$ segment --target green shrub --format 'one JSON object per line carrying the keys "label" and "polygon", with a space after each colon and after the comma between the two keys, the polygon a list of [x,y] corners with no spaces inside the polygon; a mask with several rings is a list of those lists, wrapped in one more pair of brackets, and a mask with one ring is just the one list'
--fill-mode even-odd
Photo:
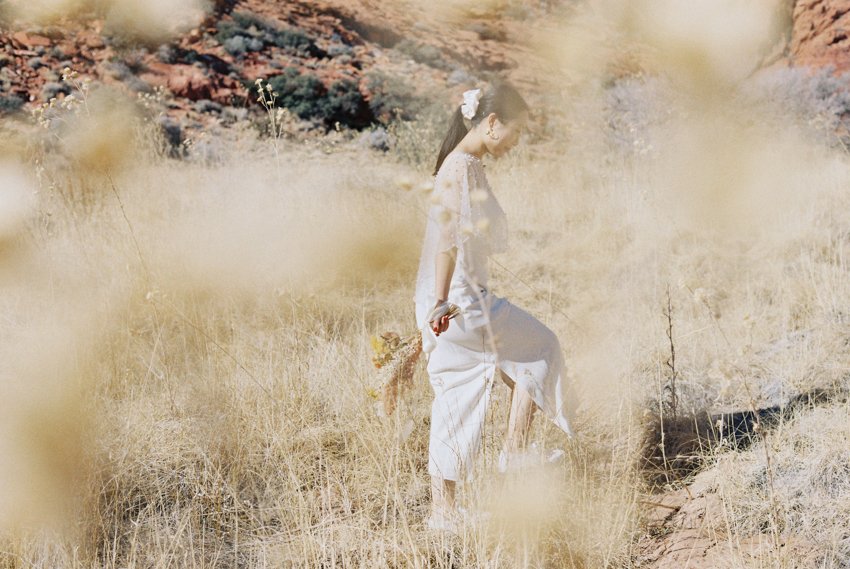
{"label": "green shrub", "polygon": [[272,24],[260,16],[249,11],[236,11],[231,14],[234,23],[244,29],[248,29],[253,26],[258,30],[270,30],[275,28]]}
{"label": "green shrub", "polygon": [[328,90],[325,100],[320,103],[324,106],[323,115],[328,124],[332,125],[336,122],[351,128],[361,129],[374,122],[374,117],[369,106],[360,90],[357,82],[349,79],[343,79],[333,83]]}
{"label": "green shrub", "polygon": [[16,95],[0,95],[0,114],[11,114],[19,111],[24,104],[24,100]]}
{"label": "green shrub", "polygon": [[220,20],[216,25],[217,31],[215,37],[231,55],[241,55],[247,51],[258,51],[270,46],[276,46],[298,54],[316,57],[325,57],[326,53],[318,47],[311,38],[297,29],[282,28],[258,15],[248,11],[236,11],[231,14],[232,20]]}
{"label": "green shrub", "polygon": [[467,26],[467,29],[478,34],[479,38],[483,40],[492,40],[500,42],[508,41],[507,32],[502,28],[497,27],[487,23],[479,22],[475,22]]}
{"label": "green shrub", "polygon": [[360,90],[357,82],[349,79],[338,80],[328,88],[312,73],[301,73],[295,68],[287,68],[282,74],[269,78],[268,83],[277,95],[276,105],[287,108],[300,117],[306,119],[319,119],[327,126],[332,126],[336,121],[347,127],[361,129],[371,124],[374,120],[371,110]]}
{"label": "green shrub", "polygon": [[367,88],[371,94],[369,105],[373,115],[384,124],[397,117],[403,120],[412,120],[426,107],[426,101],[419,97],[412,85],[402,78],[379,71],[373,71],[367,74]]}
{"label": "green shrub", "polygon": [[316,47],[313,42],[307,35],[297,30],[283,29],[275,32],[272,36],[272,43],[278,47],[285,48],[291,48],[300,51],[308,52]]}
{"label": "green shrub", "polygon": [[393,48],[408,56],[415,61],[439,69],[449,69],[450,65],[444,60],[442,52],[438,48],[409,39],[403,39],[396,44]]}
{"label": "green shrub", "polygon": [[434,166],[440,145],[449,125],[450,113],[437,101],[421,110],[415,119],[410,121],[396,120],[389,123],[387,130],[393,143],[390,150],[393,155],[418,171],[430,173]]}
{"label": "green shrub", "polygon": [[324,110],[321,104],[327,92],[322,82],[314,74],[308,73],[301,74],[296,68],[289,67],[282,74],[269,78],[268,82],[278,95],[277,105],[288,108],[301,118],[313,118],[322,117]]}

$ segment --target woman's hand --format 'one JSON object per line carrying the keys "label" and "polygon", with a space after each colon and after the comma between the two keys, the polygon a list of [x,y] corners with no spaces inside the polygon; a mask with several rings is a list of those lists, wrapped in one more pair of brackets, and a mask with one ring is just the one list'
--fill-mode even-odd
{"label": "woman's hand", "polygon": [[431,322],[432,326],[436,336],[439,336],[440,334],[448,329],[450,319],[448,315],[445,315],[437,320]]}
{"label": "woman's hand", "polygon": [[437,336],[448,329],[449,324],[449,320],[459,313],[459,307],[444,300],[442,301],[437,301],[434,307],[428,317],[428,321],[432,329]]}

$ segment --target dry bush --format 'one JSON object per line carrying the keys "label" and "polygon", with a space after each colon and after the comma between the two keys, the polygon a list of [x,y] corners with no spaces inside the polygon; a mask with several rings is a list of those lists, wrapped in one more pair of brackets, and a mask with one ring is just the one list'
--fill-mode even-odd
{"label": "dry bush", "polygon": [[[846,498],[850,480],[846,443],[848,435],[848,409],[846,402],[800,410],[794,418],[766,436],[752,452],[741,454],[730,453],[720,456],[717,465],[718,491],[722,497],[731,535],[739,538],[767,533],[775,523],[784,542],[802,544],[806,552],[805,558],[785,560],[796,566],[843,567],[850,561],[850,544],[847,533],[848,503]],[[771,456],[772,473],[769,473],[763,458],[765,445]]]}

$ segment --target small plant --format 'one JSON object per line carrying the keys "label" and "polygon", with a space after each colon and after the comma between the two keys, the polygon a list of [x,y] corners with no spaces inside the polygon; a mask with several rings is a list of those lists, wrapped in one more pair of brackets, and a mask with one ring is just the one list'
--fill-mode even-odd
{"label": "small plant", "polygon": [[[66,66],[62,73],[62,80],[69,88],[68,93],[60,102],[56,97],[52,97],[46,102],[32,110],[32,117],[42,128],[49,129],[54,120],[65,120],[60,110],[64,110],[76,114],[83,112],[89,115],[88,102],[88,96],[91,82],[90,78],[79,79],[79,73]],[[76,91],[76,96],[72,91]]]}
{"label": "small plant", "polygon": [[387,127],[388,139],[392,141],[391,151],[398,158],[405,163],[419,170],[433,168],[436,157],[436,151],[448,125],[448,115],[442,105],[434,104],[426,107],[420,111],[414,120],[403,120],[404,115],[401,111],[396,115],[395,120],[390,121]]}
{"label": "small plant", "polygon": [[399,397],[412,387],[416,364],[422,351],[422,336],[418,331],[402,339],[398,333],[389,331],[377,336],[373,335],[370,339],[373,351],[372,362],[375,367],[381,370],[379,376],[381,380],[381,386],[379,390],[372,389],[368,391],[369,395],[383,402],[384,413],[391,415],[397,406]]}
{"label": "small plant", "polygon": [[183,142],[183,131],[180,122],[166,115],[166,110],[171,94],[162,86],[157,86],[150,92],[137,93],[137,101],[142,110],[142,122],[154,127],[146,131],[150,138],[152,145],[160,155],[172,158],[184,158],[186,148]]}
{"label": "small plant", "polygon": [[288,109],[275,108],[279,95],[273,87],[271,83],[264,84],[262,78],[257,78],[255,84],[258,94],[256,101],[262,105],[267,113],[270,132],[272,138],[276,161],[279,161],[279,146],[278,142],[284,132],[283,125],[290,118]]}
{"label": "small plant", "polygon": [[666,321],[666,334],[668,339],[670,351],[670,356],[665,363],[669,371],[669,382],[664,386],[665,398],[665,410],[671,414],[673,419],[678,418],[678,399],[677,386],[678,372],[676,366],[676,354],[673,333],[673,307],[669,284],[666,290],[666,297],[667,303],[664,313]]}

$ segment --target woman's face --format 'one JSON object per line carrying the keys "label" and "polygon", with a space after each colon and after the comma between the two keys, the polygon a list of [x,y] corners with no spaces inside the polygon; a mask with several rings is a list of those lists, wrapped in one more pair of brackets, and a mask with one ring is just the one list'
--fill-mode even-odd
{"label": "woman's face", "polygon": [[[484,132],[483,136],[488,152],[497,158],[502,156],[518,143],[521,135],[525,128],[528,118],[528,111],[523,111],[520,115],[506,123],[502,123],[494,113],[490,115],[482,121]],[[490,125],[492,125],[491,131],[493,136],[486,134]]]}

